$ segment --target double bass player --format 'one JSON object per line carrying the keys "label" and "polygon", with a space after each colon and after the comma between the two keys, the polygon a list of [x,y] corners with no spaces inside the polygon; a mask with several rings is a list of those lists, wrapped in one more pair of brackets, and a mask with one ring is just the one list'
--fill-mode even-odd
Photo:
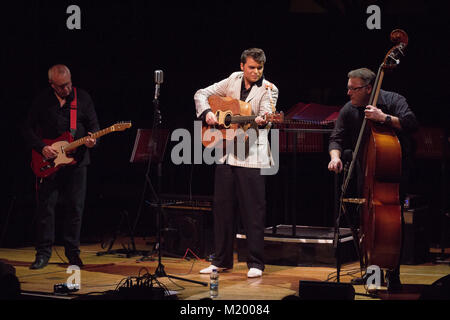
{"label": "double bass player", "polygon": [[[399,140],[401,147],[401,175],[399,193],[400,204],[403,212],[403,203],[407,192],[408,178],[412,157],[412,148],[411,133],[418,129],[418,123],[415,116],[404,97],[398,93],[380,90],[377,105],[369,105],[376,77],[375,73],[365,67],[348,72],[347,94],[350,99],[340,111],[334,130],[330,137],[329,146],[330,161],[328,165],[328,169],[337,173],[341,172],[343,168],[341,156],[345,150],[354,150],[364,118],[393,129]],[[400,286],[400,258],[392,270],[386,270],[386,278],[388,290],[394,290]],[[358,161],[355,166],[356,182],[356,193],[362,198],[363,186],[363,174],[361,165]]]}

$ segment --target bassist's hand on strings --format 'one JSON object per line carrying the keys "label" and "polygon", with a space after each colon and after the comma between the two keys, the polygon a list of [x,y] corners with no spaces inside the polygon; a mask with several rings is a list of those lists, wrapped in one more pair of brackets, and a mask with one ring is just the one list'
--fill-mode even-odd
{"label": "bassist's hand on strings", "polygon": [[368,105],[365,110],[365,116],[366,118],[391,127],[398,130],[402,130],[402,126],[398,117],[389,115],[386,114],[376,107],[372,106],[373,105]]}
{"label": "bassist's hand on strings", "polygon": [[385,120],[386,116],[380,109],[374,106],[370,105],[367,105],[365,109],[365,117],[370,120],[372,120],[378,122],[382,122]]}

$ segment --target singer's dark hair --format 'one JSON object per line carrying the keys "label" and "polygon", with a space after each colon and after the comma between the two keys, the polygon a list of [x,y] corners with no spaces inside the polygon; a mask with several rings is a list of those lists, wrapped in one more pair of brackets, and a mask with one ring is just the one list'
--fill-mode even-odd
{"label": "singer's dark hair", "polygon": [[257,62],[261,64],[265,64],[266,60],[266,58],[265,54],[263,50],[258,48],[251,48],[243,51],[243,52],[241,55],[241,61],[244,65],[247,61],[247,57],[249,57],[249,56],[255,60]]}

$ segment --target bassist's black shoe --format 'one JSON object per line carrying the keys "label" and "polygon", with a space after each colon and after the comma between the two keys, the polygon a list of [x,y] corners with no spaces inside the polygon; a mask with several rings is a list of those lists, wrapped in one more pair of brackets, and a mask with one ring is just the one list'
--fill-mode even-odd
{"label": "bassist's black shoe", "polygon": [[391,271],[387,270],[386,273],[386,280],[387,290],[390,292],[396,292],[401,291],[402,287],[402,285],[400,281],[400,277],[399,272],[398,270]]}

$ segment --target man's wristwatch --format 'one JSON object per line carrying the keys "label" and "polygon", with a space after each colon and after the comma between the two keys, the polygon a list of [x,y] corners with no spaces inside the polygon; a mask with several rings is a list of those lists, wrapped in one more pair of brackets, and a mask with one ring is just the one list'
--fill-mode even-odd
{"label": "man's wristwatch", "polygon": [[390,115],[388,115],[384,118],[386,119],[382,122],[382,124],[389,125],[390,125],[392,118]]}

